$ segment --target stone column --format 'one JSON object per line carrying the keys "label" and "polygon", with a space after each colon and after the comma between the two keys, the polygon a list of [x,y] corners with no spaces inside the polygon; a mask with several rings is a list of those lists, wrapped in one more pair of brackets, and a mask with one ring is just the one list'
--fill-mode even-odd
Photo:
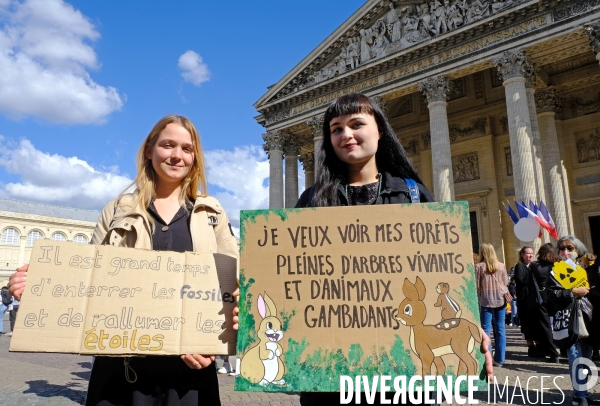
{"label": "stone column", "polygon": [[554,220],[559,236],[569,235],[568,214],[565,199],[565,190],[568,186],[563,178],[561,156],[560,158],[559,147],[555,117],[560,110],[560,99],[554,88],[540,89],[536,96],[536,100],[538,115],[538,119],[540,127],[541,141],[543,145],[543,157],[542,162],[545,183],[549,186],[548,201],[548,207]]}
{"label": "stone column", "polygon": [[[532,156],[532,130],[525,86],[525,72],[530,69],[529,63],[522,51],[507,51],[501,56],[497,57],[493,61],[504,82],[507,111],[513,170],[513,175],[516,200],[520,202],[538,201],[535,177],[535,171]],[[534,251],[538,249],[539,243],[536,238],[534,245]],[[532,243],[528,241],[522,243]]]}
{"label": "stone column", "polygon": [[263,147],[268,154],[270,166],[269,191],[269,208],[284,208],[283,189],[283,167],[282,163],[283,155],[283,135],[278,131],[270,131],[263,135],[264,144]]}
{"label": "stone column", "polygon": [[314,152],[306,152],[300,155],[300,160],[303,166],[304,171],[305,175],[305,189],[307,189],[314,185],[315,181],[314,172]]}
{"label": "stone column", "polygon": [[[536,74],[534,64],[527,64],[525,71],[525,83],[528,109],[531,122],[532,146],[532,159],[534,171],[534,179],[536,183],[536,193],[539,201],[537,202],[542,201],[547,205],[547,197],[545,191],[545,177],[542,166],[543,150],[540,138],[540,133],[536,109],[535,96]],[[546,243],[550,242],[550,237],[545,231],[542,235],[542,243]]]}
{"label": "stone column", "polygon": [[298,156],[301,140],[296,136],[292,134],[285,134],[283,146],[285,157],[285,207],[287,208],[294,207],[298,200]]}
{"label": "stone column", "polygon": [[589,43],[592,48],[597,60],[600,62],[600,23],[590,23],[583,26],[585,30],[588,35]]}
{"label": "stone column", "polygon": [[314,145],[314,178],[318,177],[318,161],[319,151],[321,150],[321,146],[323,138],[323,123],[324,115],[320,114],[313,117],[306,122],[307,126],[311,129]]}
{"label": "stone column", "polygon": [[428,104],[430,119],[431,146],[434,190],[435,200],[439,202],[444,201],[454,201],[455,199],[449,132],[447,113],[447,94],[450,89],[450,83],[443,76],[431,77],[417,84],[426,97]]}

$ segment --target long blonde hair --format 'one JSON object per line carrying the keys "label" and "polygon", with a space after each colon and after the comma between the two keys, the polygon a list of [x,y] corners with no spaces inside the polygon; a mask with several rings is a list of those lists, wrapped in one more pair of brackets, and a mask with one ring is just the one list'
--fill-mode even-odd
{"label": "long blonde hair", "polygon": [[498,269],[498,260],[494,249],[492,245],[488,243],[482,243],[479,248],[479,254],[480,260],[486,264],[487,271],[491,273],[495,273]]}
{"label": "long blonde hair", "polygon": [[169,115],[159,120],[154,126],[143,143],[138,153],[137,160],[137,167],[138,171],[135,179],[127,189],[136,186],[134,206],[146,213],[148,207],[155,197],[156,187],[156,174],[152,165],[152,160],[146,156],[148,150],[153,148],[156,143],[161,132],[170,124],[178,124],[187,130],[191,135],[194,152],[194,161],[187,175],[182,181],[182,186],[179,198],[181,204],[185,208],[185,202],[195,200],[197,196],[207,196],[207,184],[203,153],[199,135],[193,123],[187,117],[176,115]]}

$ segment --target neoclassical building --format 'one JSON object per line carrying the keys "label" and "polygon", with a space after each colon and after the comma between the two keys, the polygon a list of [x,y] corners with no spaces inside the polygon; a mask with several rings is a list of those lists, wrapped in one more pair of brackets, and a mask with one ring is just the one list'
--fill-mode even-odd
{"label": "neoclassical building", "polygon": [[48,239],[60,241],[72,241],[78,243],[89,243],[100,212],[96,211],[5,199],[0,199],[0,281],[4,281],[14,272],[16,268],[28,262],[34,242],[38,239]]}
{"label": "neoclassical building", "polygon": [[[574,233],[600,255],[600,0],[455,0],[409,1],[369,0],[255,103],[258,122],[266,128],[264,148],[270,159],[270,208],[293,207],[298,197],[298,159],[302,163],[307,187],[313,184],[316,171],[314,153],[320,147],[322,115],[329,103],[342,94],[359,91],[376,98],[385,109],[401,142],[427,185],[439,201],[465,200],[469,202],[474,248],[482,242],[492,242],[502,260],[512,265],[516,259],[515,251],[523,244],[514,237],[512,221],[502,208],[502,202],[544,200],[552,213],[560,235]],[[536,247],[550,238],[544,232],[544,238],[534,243]]]}

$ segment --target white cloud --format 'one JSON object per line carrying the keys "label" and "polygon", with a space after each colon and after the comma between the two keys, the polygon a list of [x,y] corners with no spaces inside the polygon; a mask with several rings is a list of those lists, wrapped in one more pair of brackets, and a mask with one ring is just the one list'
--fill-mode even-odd
{"label": "white cloud", "polygon": [[[76,157],[66,157],[56,154],[52,155],[39,150],[27,139],[16,142],[0,137],[0,167],[20,178],[18,181],[0,185],[0,196],[20,200],[33,201],[64,206],[101,210],[107,202],[115,198],[132,180],[126,175],[120,173],[117,167],[105,169],[95,168],[85,161]],[[251,145],[236,147],[233,151],[219,150],[205,151],[209,183],[213,186],[218,186],[222,191],[212,194],[219,199],[226,211],[235,230],[239,234],[239,213],[241,209],[247,210],[268,208],[269,189],[266,185],[269,174],[269,163],[261,147]]]}
{"label": "white cloud", "polygon": [[202,62],[202,57],[192,50],[188,50],[178,58],[178,65],[182,72],[181,74],[185,81],[190,82],[196,86],[200,86],[203,83],[209,80],[210,73],[206,64]]}
{"label": "white cloud", "polygon": [[218,198],[226,211],[234,228],[239,230],[239,210],[263,209],[268,207],[269,187],[264,185],[269,176],[269,163],[266,155],[261,147],[252,145],[237,147],[232,151],[220,150],[205,151],[205,156],[207,163],[207,176],[210,183],[224,190],[213,194]]}
{"label": "white cloud", "polygon": [[62,0],[27,0],[21,1],[0,1],[0,14],[3,22],[0,27],[0,111],[10,117],[17,119],[29,116],[39,117],[54,123],[81,124],[104,122],[110,113],[121,108],[123,102],[116,88],[99,85],[92,80],[87,70],[99,68],[97,56],[90,44],[101,36],[87,17]]}
{"label": "white cloud", "polygon": [[128,177],[119,173],[117,167],[106,170],[95,169],[85,161],[75,157],[66,157],[55,154],[51,155],[36,149],[29,140],[21,140],[18,144],[0,138],[0,165],[8,172],[20,176],[20,181],[6,184],[0,186],[0,194],[4,197],[20,200],[35,201],[63,206],[100,210],[109,201],[115,198],[131,181]]}

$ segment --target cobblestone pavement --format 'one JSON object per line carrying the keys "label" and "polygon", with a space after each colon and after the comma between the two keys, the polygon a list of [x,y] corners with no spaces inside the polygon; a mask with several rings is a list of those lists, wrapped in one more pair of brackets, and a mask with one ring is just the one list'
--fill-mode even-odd
{"label": "cobblestone pavement", "polygon": [[[8,350],[10,338],[4,335],[0,337],[0,366],[3,373],[0,379],[0,405],[74,405],[83,404],[91,366],[91,357],[63,354],[50,354],[10,353]],[[548,404],[571,404],[571,385],[568,377],[566,360],[562,359],[560,365],[545,363],[527,357],[525,344],[516,328],[508,328],[507,359],[504,367],[495,369],[496,378],[503,384],[508,376],[510,397],[515,392],[513,403],[518,404]],[[223,405],[299,405],[299,397],[295,394],[277,394],[233,391],[233,377],[220,375],[219,379],[221,395]],[[474,397],[487,404],[488,396],[487,392],[480,392]],[[544,398],[540,398],[540,378],[543,374],[544,380]],[[600,399],[600,383],[593,388],[592,393]],[[497,398],[497,404],[507,404],[506,392],[501,399]],[[515,383],[518,377],[523,391],[523,398]],[[553,384],[554,378],[564,395]],[[529,391],[525,390],[529,378]]]}

